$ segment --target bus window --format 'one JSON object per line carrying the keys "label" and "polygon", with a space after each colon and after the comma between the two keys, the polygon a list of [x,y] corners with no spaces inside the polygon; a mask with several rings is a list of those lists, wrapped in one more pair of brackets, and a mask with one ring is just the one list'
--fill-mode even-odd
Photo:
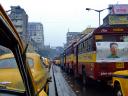
{"label": "bus window", "polygon": [[97,40],[102,40],[103,38],[103,36],[101,35],[96,35],[95,38]]}
{"label": "bus window", "polygon": [[123,36],[123,38],[124,42],[128,42],[128,36]]}
{"label": "bus window", "polygon": [[87,46],[88,44],[87,48],[88,53],[89,52],[94,51],[94,46],[93,37],[89,38],[87,41]]}
{"label": "bus window", "polygon": [[80,45],[78,45],[78,53],[80,53]]}

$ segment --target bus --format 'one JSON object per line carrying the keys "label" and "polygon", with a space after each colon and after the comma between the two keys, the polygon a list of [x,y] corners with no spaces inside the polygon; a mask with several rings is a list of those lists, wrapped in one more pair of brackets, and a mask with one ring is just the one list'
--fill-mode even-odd
{"label": "bus", "polygon": [[64,50],[64,68],[69,72],[73,72],[75,77],[81,79],[84,85],[87,85],[91,79],[92,80],[99,81],[109,83],[107,84],[111,84],[112,76],[113,72],[121,70],[125,70],[128,69],[128,30],[127,26],[123,25],[124,26],[119,25],[121,26],[116,25],[110,26],[109,25],[105,26],[101,25],[101,26],[97,28],[92,32],[89,33],[78,40],[77,42],[73,43],[68,47]]}
{"label": "bus", "polygon": [[68,46],[64,51],[65,55],[64,53],[65,58],[64,56],[65,60],[64,58],[65,62],[64,60],[65,64],[65,68],[66,72],[73,74],[74,72],[74,59],[75,61],[74,56],[74,44],[77,42],[74,42]]}
{"label": "bus", "polygon": [[64,60],[65,62],[64,55],[65,55],[63,51],[60,55],[60,65],[61,69],[65,70],[64,69]]}
{"label": "bus", "polygon": [[75,67],[76,65],[75,73],[77,77],[78,75],[81,79],[82,78],[83,83],[86,84],[89,80],[90,78],[94,80],[101,81],[111,81],[112,77],[112,73],[119,70],[123,70],[128,69],[128,28],[125,26],[119,26],[115,25],[117,26],[101,26],[97,28],[92,32],[88,34],[78,41],[74,46],[74,51],[76,62]]}

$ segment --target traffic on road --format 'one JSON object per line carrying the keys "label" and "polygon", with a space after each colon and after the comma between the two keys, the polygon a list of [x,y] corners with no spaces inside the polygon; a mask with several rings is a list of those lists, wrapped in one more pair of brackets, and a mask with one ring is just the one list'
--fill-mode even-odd
{"label": "traffic on road", "polygon": [[[115,11],[110,12],[103,20],[103,24],[87,33],[80,36],[80,38],[76,40],[72,40],[60,53],[53,54],[51,55],[55,55],[54,58],[48,56],[53,52],[46,49],[42,49],[39,51],[33,48],[32,44],[27,42],[21,37],[11,19],[10,18],[2,6],[0,4],[0,96],[128,96],[128,37],[128,25],[125,23],[128,22],[128,14],[121,13],[123,9],[128,8],[128,5],[124,7],[124,5],[113,5],[108,8]],[[117,12],[117,7],[119,8]]]}

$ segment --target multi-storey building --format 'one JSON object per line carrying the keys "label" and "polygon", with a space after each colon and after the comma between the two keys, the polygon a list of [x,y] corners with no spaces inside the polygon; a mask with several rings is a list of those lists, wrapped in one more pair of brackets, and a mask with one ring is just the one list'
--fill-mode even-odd
{"label": "multi-storey building", "polygon": [[28,16],[25,11],[24,9],[23,9],[19,6],[11,6],[11,11],[9,15],[9,16],[17,30],[21,37],[25,42],[27,42],[28,36],[27,30],[28,20]]}
{"label": "multi-storey building", "polygon": [[81,32],[68,32],[67,35],[67,42],[66,46],[67,46],[76,41],[80,39],[79,38],[83,35]]}
{"label": "multi-storey building", "polygon": [[82,33],[85,35],[86,35],[91,32],[95,30],[95,28],[89,27],[85,29]]}
{"label": "multi-storey building", "polygon": [[38,43],[35,45],[38,45],[38,49],[40,49],[44,47],[44,38],[43,29],[43,25],[41,23],[37,22],[29,22],[28,24],[28,28],[29,38],[30,42],[34,42],[32,41],[33,39],[35,43]]}

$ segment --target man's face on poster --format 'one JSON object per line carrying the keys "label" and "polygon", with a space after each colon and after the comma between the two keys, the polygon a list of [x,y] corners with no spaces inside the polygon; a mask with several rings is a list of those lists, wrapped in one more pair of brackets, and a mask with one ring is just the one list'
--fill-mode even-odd
{"label": "man's face on poster", "polygon": [[116,55],[117,54],[118,46],[117,44],[112,44],[110,48],[112,55]]}

